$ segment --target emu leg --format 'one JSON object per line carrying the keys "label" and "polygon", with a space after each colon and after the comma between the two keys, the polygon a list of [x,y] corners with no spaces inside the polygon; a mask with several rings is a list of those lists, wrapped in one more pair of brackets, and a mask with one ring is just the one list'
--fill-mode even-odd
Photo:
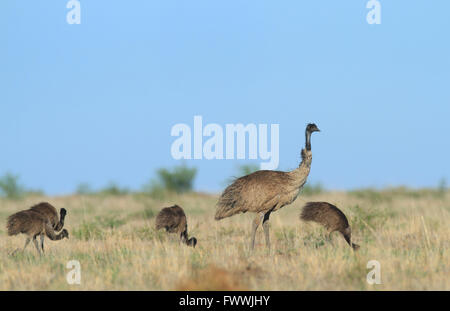
{"label": "emu leg", "polygon": [[40,237],[40,244],[42,251],[43,254],[44,252],[44,234],[41,234]]}
{"label": "emu leg", "polygon": [[254,248],[254,246],[256,233],[257,229],[261,222],[264,216],[263,214],[257,214],[253,222],[251,235],[252,235],[251,241],[251,245],[250,245],[252,252]]}
{"label": "emu leg", "polygon": [[27,237],[25,243],[25,244],[22,251],[23,252],[28,245],[31,240],[30,237]]}
{"label": "emu leg", "polygon": [[36,235],[34,238],[33,236],[33,242],[40,256],[42,255],[39,247],[38,242],[36,239]]}
{"label": "emu leg", "polygon": [[265,214],[264,213],[263,223],[262,225],[264,230],[266,243],[267,248],[270,250],[270,245],[269,228],[269,224],[268,222],[270,215],[271,212],[270,211]]}

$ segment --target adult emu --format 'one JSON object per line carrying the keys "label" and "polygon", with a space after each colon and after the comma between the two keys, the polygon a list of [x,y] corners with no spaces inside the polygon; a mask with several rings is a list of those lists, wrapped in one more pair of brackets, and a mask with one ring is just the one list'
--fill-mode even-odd
{"label": "adult emu", "polygon": [[309,174],[312,160],[311,143],[311,133],[320,131],[316,125],[312,123],[307,125],[305,132],[306,141],[305,148],[301,150],[302,161],[298,167],[294,170],[289,172],[262,170],[255,172],[237,179],[225,189],[218,201],[216,210],[215,219],[218,220],[240,213],[251,212],[258,213],[253,222],[251,236],[251,249],[254,249],[256,231],[261,222],[265,233],[266,246],[270,249],[270,243],[268,221],[271,213],[293,202],[297,197],[301,189],[305,183]]}

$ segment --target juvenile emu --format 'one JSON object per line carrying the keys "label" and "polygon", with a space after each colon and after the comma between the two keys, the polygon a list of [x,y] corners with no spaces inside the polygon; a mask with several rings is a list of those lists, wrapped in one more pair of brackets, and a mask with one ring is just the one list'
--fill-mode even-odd
{"label": "juvenile emu", "polygon": [[38,204],[31,207],[30,210],[36,211],[49,219],[55,231],[59,231],[63,228],[64,224],[64,220],[67,213],[66,209],[62,208],[60,210],[60,217],[58,220],[58,214],[56,208],[50,204],[46,202],[42,202]]}
{"label": "juvenile emu", "polygon": [[32,238],[32,240],[40,256],[41,254],[41,250],[36,239],[40,235],[42,252],[44,252],[43,245],[43,241],[45,235],[52,240],[59,240],[69,237],[68,231],[64,228],[57,236],[55,233],[52,225],[49,219],[36,211],[30,210],[25,210],[16,213],[8,217],[7,224],[7,230],[9,237],[21,233],[28,235],[23,249],[23,252]]}
{"label": "juvenile emu", "polygon": [[298,168],[289,172],[262,170],[255,172],[237,179],[225,189],[218,201],[215,219],[219,220],[239,213],[252,212],[257,214],[253,222],[251,237],[251,249],[254,249],[256,231],[261,222],[264,229],[266,244],[270,250],[270,245],[268,221],[270,214],[286,205],[290,204],[295,200],[306,181],[310,171],[312,159],[311,146],[311,133],[320,131],[315,124],[308,124],[305,131],[306,140],[305,147],[301,152],[302,160]]}
{"label": "juvenile emu", "polygon": [[194,237],[188,238],[187,222],[185,213],[181,207],[175,204],[174,206],[163,208],[158,214],[156,218],[156,229],[158,230],[164,227],[168,233],[176,233],[180,235],[180,240],[187,245],[195,248],[198,240]]}
{"label": "juvenile emu", "polygon": [[329,238],[331,238],[331,232],[337,231],[341,233],[347,242],[354,250],[358,250],[360,246],[351,242],[351,229],[349,225],[348,221],[344,213],[339,209],[335,206],[329,203],[325,202],[308,202],[303,208],[300,217],[301,220],[307,221],[311,221],[316,222],[324,226],[329,232]]}

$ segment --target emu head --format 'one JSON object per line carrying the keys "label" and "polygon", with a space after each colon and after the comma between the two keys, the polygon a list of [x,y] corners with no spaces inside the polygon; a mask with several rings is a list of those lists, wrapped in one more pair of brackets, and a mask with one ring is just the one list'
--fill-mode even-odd
{"label": "emu head", "polygon": [[351,244],[353,250],[356,251],[361,247],[357,244],[353,243],[352,242],[352,246]]}
{"label": "emu head", "polygon": [[63,229],[61,233],[62,237],[62,239],[66,238],[69,239],[69,234],[67,230],[65,229]]}
{"label": "emu head", "polygon": [[306,130],[307,133],[320,132],[319,128],[315,125],[317,124],[311,123],[307,125]]}
{"label": "emu head", "polygon": [[61,208],[60,210],[60,214],[61,218],[64,218],[66,216],[67,212],[65,208]]}
{"label": "emu head", "polygon": [[192,246],[194,249],[197,243],[197,239],[195,237],[191,237],[187,242],[186,244],[189,246]]}
{"label": "emu head", "polygon": [[307,125],[305,132],[306,141],[305,142],[305,146],[306,150],[310,151],[311,149],[311,134],[314,132],[320,132],[319,128],[313,123],[311,123]]}

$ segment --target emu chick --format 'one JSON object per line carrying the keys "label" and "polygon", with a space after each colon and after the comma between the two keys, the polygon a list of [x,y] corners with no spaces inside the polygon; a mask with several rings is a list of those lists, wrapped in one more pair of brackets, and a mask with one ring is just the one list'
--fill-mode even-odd
{"label": "emu chick", "polygon": [[355,250],[359,249],[360,246],[351,242],[351,229],[349,225],[348,221],[344,213],[339,209],[335,206],[329,203],[325,202],[308,202],[303,208],[300,217],[301,220],[308,221],[312,221],[318,223],[322,225],[328,230],[330,234],[335,231],[340,232],[343,236],[348,244]]}
{"label": "emu chick", "polygon": [[175,204],[174,206],[163,208],[158,214],[156,218],[156,230],[164,228],[167,232],[172,233],[176,233],[180,235],[181,241],[189,246],[195,247],[197,243],[197,239],[194,237],[188,240],[188,235],[186,215],[181,207]]}
{"label": "emu chick", "polygon": [[[7,231],[9,236],[17,235],[21,233],[27,235],[27,237],[23,251],[30,241],[32,239],[39,254],[44,251],[43,244],[44,236],[48,237],[52,240],[59,240],[69,237],[68,231],[64,229],[58,234],[56,234],[50,220],[45,216],[33,210],[23,210],[8,217],[7,222]],[[41,248],[39,248],[36,238],[39,235],[41,239]]]}

